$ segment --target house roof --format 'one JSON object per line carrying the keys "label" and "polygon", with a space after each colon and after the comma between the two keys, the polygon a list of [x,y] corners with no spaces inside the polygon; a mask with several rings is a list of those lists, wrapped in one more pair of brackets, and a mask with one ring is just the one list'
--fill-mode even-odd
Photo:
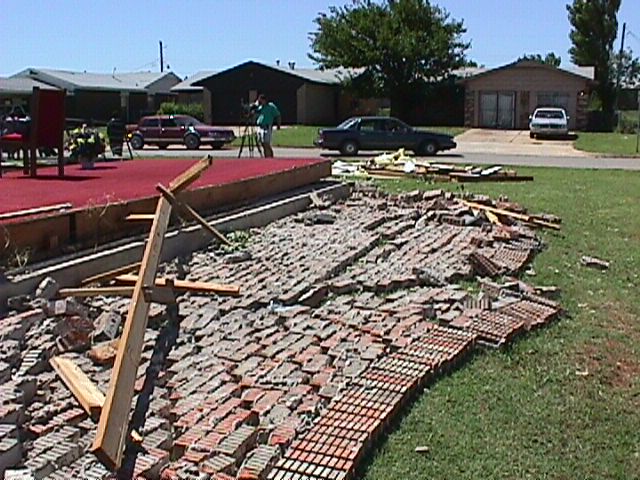
{"label": "house roof", "polygon": [[208,70],[202,70],[204,71],[199,71],[175,85],[171,89],[172,92],[195,92],[202,91],[203,87],[201,86],[194,85],[194,83],[207,78],[216,74],[216,71]]}
{"label": "house roof", "polygon": [[103,73],[79,72],[42,68],[28,68],[10,77],[29,77],[51,85],[71,91],[77,90],[97,90],[143,92],[149,86],[167,76],[175,76],[174,72],[161,72]]}
{"label": "house roof", "polygon": [[279,72],[298,77],[306,81],[316,83],[331,85],[338,84],[346,77],[350,75],[357,74],[360,70],[342,68],[321,70],[309,68],[292,68],[287,66],[266,64],[251,60],[222,71],[213,73],[209,75],[192,82],[192,85],[198,86],[202,86],[204,81],[214,76],[223,74],[231,70],[253,65],[259,66],[279,71]]}
{"label": "house roof", "polygon": [[0,77],[0,94],[11,95],[30,95],[35,86],[44,90],[57,90],[56,87],[43,83],[28,77],[10,77],[8,78]]}
{"label": "house roof", "polygon": [[595,77],[595,68],[591,66],[583,67],[572,65],[569,67],[557,67],[533,61],[524,60],[514,62],[492,69],[487,69],[477,68],[475,73],[471,72],[472,68],[467,76],[462,76],[462,82],[472,81],[471,80],[504,70],[514,68],[529,68],[534,67],[559,72],[590,81],[594,81]]}

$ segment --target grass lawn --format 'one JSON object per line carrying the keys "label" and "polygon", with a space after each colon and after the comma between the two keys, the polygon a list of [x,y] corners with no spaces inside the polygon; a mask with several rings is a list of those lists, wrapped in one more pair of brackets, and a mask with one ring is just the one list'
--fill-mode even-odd
{"label": "grass lawn", "polygon": [[[549,248],[539,255],[533,265],[536,275],[527,279],[535,284],[560,286],[567,316],[543,330],[528,334],[506,351],[488,351],[478,354],[453,373],[437,381],[414,405],[375,455],[362,476],[367,480],[412,479],[536,479],[640,479],[640,172],[518,168],[519,173],[535,175],[534,183],[512,184],[490,184],[465,186],[465,190],[497,196],[502,193],[536,211],[545,211],[563,217],[562,234],[543,232]],[[581,255],[595,256],[611,261],[611,268],[605,273],[580,266]],[[413,181],[380,182],[389,190],[396,191],[424,187]],[[416,446],[426,446],[431,450],[426,455],[413,452]]]}
{"label": "grass lawn", "polygon": [[639,155],[636,151],[636,134],[608,133],[581,132],[574,144],[576,149],[590,152],[614,155],[631,156]]}
{"label": "grass lawn", "polygon": [[[276,147],[306,147],[313,148],[313,142],[317,137],[319,129],[324,127],[318,126],[307,126],[298,125],[294,126],[287,126],[278,131],[274,130],[273,145]],[[426,129],[431,131],[447,133],[455,136],[465,131],[465,127],[418,127],[421,129]],[[241,138],[237,138],[232,144],[234,146],[240,146],[241,142]]]}

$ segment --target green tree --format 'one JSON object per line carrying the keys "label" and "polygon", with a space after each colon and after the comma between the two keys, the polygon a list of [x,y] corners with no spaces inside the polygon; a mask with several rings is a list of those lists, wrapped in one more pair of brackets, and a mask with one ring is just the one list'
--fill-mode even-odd
{"label": "green tree", "polygon": [[611,60],[612,76],[617,81],[619,74],[620,78],[620,82],[622,86],[634,86],[640,84],[640,60],[638,57],[634,57],[633,52],[630,48],[624,50],[621,55],[620,52],[613,55]]}
{"label": "green tree", "polygon": [[465,52],[471,45],[461,39],[466,30],[462,22],[451,19],[449,13],[425,0],[386,0],[379,2],[371,0],[353,0],[352,4],[342,7],[330,7],[328,13],[320,13],[314,21],[318,29],[310,34],[312,52],[308,56],[322,68],[336,68],[341,67],[359,70],[358,84],[366,84],[370,93],[390,97],[393,115],[409,120],[416,96],[428,83],[440,80],[452,70],[466,65]]}
{"label": "green tree", "polygon": [[595,78],[598,83],[596,90],[604,112],[608,119],[612,119],[615,96],[615,77],[612,73],[611,62],[613,55],[614,42],[617,36],[618,26],[617,16],[622,0],[574,0],[572,5],[567,5],[568,16],[572,27],[569,37],[573,43],[569,51],[572,62],[578,65],[595,67]]}
{"label": "green tree", "polygon": [[538,62],[543,64],[550,65],[558,68],[561,64],[561,58],[553,52],[549,52],[543,58],[541,54],[526,54],[520,57],[517,61],[531,61]]}

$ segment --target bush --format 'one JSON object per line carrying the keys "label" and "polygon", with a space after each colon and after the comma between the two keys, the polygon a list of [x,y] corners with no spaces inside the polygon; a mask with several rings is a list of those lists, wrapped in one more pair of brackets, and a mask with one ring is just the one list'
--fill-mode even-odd
{"label": "bush", "polygon": [[166,115],[175,114],[188,115],[193,117],[199,120],[204,121],[204,109],[202,105],[198,103],[182,104],[171,102],[165,102],[161,104],[159,109],[157,113]]}
{"label": "bush", "polygon": [[619,133],[628,134],[635,134],[638,128],[638,116],[637,112],[633,111],[620,111],[619,114],[620,115],[616,131]]}

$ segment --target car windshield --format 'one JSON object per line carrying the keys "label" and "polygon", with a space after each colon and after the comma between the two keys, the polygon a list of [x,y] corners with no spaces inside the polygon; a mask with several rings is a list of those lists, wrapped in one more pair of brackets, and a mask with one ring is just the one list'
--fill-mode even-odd
{"label": "car windshield", "polygon": [[339,124],[337,128],[340,129],[353,129],[357,126],[358,120],[357,118],[350,118]]}
{"label": "car windshield", "polygon": [[175,119],[177,124],[180,126],[184,126],[187,127],[193,125],[193,126],[204,125],[202,122],[192,117],[176,117]]}
{"label": "car windshield", "polygon": [[535,118],[550,119],[564,119],[565,117],[563,112],[562,111],[554,110],[541,110],[536,112],[535,117]]}

